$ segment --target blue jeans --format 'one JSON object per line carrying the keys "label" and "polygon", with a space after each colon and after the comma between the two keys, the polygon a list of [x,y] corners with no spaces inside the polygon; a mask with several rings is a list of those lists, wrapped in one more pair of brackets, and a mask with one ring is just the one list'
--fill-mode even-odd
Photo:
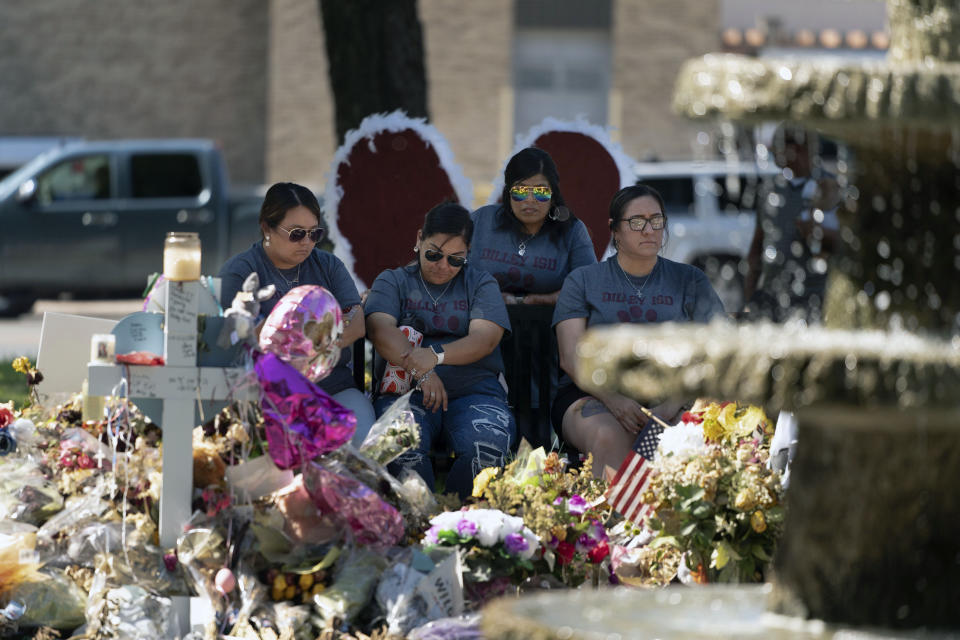
{"label": "blue jeans", "polygon": [[[422,477],[430,488],[434,489],[434,475],[429,454],[441,436],[455,457],[446,482],[447,491],[456,491],[462,499],[472,494],[473,479],[484,467],[503,466],[516,436],[515,418],[507,406],[505,392],[497,379],[491,379],[475,386],[470,394],[448,400],[448,410],[431,412],[423,408],[421,393],[415,392],[411,398],[411,407],[420,426],[421,441],[418,448],[406,452],[388,466],[391,473],[398,476],[404,469],[412,469]],[[378,416],[382,415],[397,398],[391,395],[378,397],[373,404]]]}

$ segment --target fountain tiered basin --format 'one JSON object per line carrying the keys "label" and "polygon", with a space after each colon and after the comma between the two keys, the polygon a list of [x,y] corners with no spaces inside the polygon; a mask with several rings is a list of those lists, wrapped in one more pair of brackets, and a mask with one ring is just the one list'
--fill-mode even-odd
{"label": "fountain tiered basin", "polygon": [[715,586],[620,593],[556,594],[498,604],[487,617],[494,637],[586,638],[601,637],[751,637],[749,629],[761,629],[759,637],[834,637],[837,630],[851,637],[949,637],[960,632],[960,307],[960,0],[889,0],[891,46],[887,61],[863,63],[756,59],[731,55],[709,55],[689,62],[679,74],[674,108],[691,118],[743,122],[789,120],[843,141],[851,153],[841,158],[839,181],[844,198],[840,213],[842,245],[830,265],[824,327],[754,324],[627,326],[589,332],[579,348],[584,389],[612,389],[640,398],[711,398],[745,401],[798,412],[799,443],[792,467],[785,532],[775,558],[773,582],[763,588]]}

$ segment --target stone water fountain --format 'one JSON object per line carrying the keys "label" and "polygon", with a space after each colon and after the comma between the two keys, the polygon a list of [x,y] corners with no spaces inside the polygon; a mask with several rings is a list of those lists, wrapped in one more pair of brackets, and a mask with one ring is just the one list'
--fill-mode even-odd
{"label": "stone water fountain", "polygon": [[902,637],[928,630],[939,636],[960,633],[960,272],[960,0],[888,0],[891,44],[887,60],[873,63],[776,61],[712,54],[688,63],[678,77],[674,108],[691,118],[740,121],[791,120],[843,141],[854,156],[839,169],[845,199],[841,214],[842,251],[831,268],[824,328],[768,325],[623,327],[592,332],[580,346],[581,365],[593,385],[644,396],[673,393],[685,398],[700,396],[742,400],[799,412],[799,445],[793,465],[785,533],[775,559],[772,585],[585,594],[555,594],[500,603],[486,621],[490,637],[584,638],[589,637],[832,637],[833,630],[853,628],[874,637]]}

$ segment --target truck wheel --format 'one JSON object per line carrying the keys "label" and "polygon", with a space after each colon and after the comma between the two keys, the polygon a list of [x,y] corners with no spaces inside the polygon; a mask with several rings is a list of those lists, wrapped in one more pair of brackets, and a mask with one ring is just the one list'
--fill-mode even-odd
{"label": "truck wheel", "polygon": [[33,295],[21,293],[0,293],[0,317],[14,318],[31,310],[37,298]]}

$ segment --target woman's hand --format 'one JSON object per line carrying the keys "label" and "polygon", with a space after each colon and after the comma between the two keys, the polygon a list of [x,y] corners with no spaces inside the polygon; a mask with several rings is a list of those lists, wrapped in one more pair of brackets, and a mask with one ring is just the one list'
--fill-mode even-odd
{"label": "woman's hand", "polygon": [[437,366],[438,358],[431,348],[415,347],[404,358],[401,364],[404,368],[411,372],[416,371],[414,375],[418,378],[422,375],[432,370]]}
{"label": "woman's hand", "polygon": [[512,293],[502,292],[502,297],[505,304],[508,305],[523,304],[524,296],[518,295]]}
{"label": "woman's hand", "polygon": [[655,406],[651,408],[651,412],[662,419],[665,422],[672,425],[678,422],[680,415],[688,408],[684,403],[673,401],[668,401]]}
{"label": "woman's hand", "polygon": [[630,433],[635,434],[639,433],[647,424],[648,418],[642,411],[639,404],[635,401],[625,396],[616,393],[612,393],[601,398],[599,398],[610,411],[624,430]]}
{"label": "woman's hand", "polygon": [[438,375],[428,373],[420,378],[419,387],[423,394],[423,404],[424,408],[434,413],[438,410],[446,411],[448,404],[448,397],[444,386]]}

